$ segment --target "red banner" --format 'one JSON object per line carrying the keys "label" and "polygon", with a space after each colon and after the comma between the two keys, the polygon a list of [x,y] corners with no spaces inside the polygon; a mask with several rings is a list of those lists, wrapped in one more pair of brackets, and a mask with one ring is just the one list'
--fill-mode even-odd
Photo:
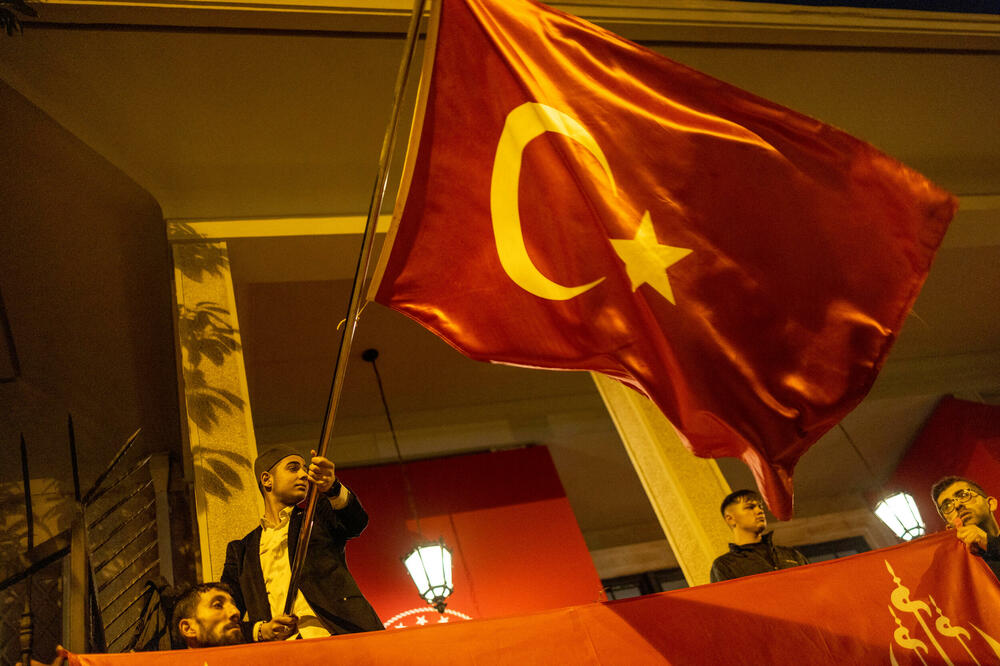
{"label": "red banner", "polygon": [[916,173],[844,132],[684,67],[577,18],[527,0],[445,0],[428,39],[423,85],[409,155],[374,299],[413,318],[474,359],[532,366],[603,372],[647,394],[679,430],[696,456],[739,456],[750,466],[773,512],[782,519],[791,515],[791,474],[800,455],[866,395],[927,275],[931,260],[956,207],[955,199]]}
{"label": "red banner", "polygon": [[435,541],[442,536],[453,554],[454,593],[448,599],[448,622],[515,615],[603,600],[601,583],[546,446],[536,446],[513,450],[449,457],[406,463],[407,474],[421,521],[422,535],[418,535],[398,464],[338,470],[338,477],[359,495],[371,519],[362,535],[347,546],[348,564],[359,586],[382,620],[394,629],[439,622],[442,618],[420,598],[400,559],[421,539]]}
{"label": "red banner", "polygon": [[800,666],[804,664],[991,664],[1000,662],[1000,585],[986,566],[950,534],[939,534],[902,545],[836,560],[736,580],[621,601],[585,605],[529,615],[310,640],[170,652],[115,655],[73,655],[74,666],[271,666],[275,664],[322,666],[332,663],[404,665],[455,663],[470,664],[758,664]]}

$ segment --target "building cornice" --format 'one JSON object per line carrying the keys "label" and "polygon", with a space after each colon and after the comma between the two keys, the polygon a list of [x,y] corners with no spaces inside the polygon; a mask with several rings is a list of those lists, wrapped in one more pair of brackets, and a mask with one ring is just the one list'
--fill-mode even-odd
{"label": "building cornice", "polygon": [[[1000,51],[1000,16],[943,12],[808,6],[713,0],[631,0],[627,2],[549,2],[551,6],[597,23],[632,40],[651,43],[728,44],[866,48],[902,48]],[[144,1],[88,0],[48,0],[33,3],[43,23],[111,25],[177,28],[281,30],[404,35],[412,4],[406,0],[244,0],[240,2],[204,0]]]}

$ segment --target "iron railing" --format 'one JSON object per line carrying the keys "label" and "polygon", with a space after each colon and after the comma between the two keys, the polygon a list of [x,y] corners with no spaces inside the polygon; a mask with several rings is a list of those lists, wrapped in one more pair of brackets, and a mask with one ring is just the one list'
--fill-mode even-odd
{"label": "iron railing", "polygon": [[[136,431],[122,446],[91,488],[81,496],[71,418],[70,441],[77,514],[71,529],[28,551],[26,567],[0,582],[0,658],[4,664],[19,663],[26,643],[37,659],[50,660],[58,643],[87,652],[123,652],[139,648],[146,624],[156,617],[158,626],[165,626],[159,604],[161,586],[155,490],[148,455],[138,460],[129,455],[140,431]],[[26,481],[29,537],[31,543],[30,487]]]}
{"label": "iron railing", "polygon": [[145,581],[159,578],[159,562],[154,488],[149,469],[149,455],[133,464],[126,464],[123,457],[117,457],[118,466],[124,470],[117,479],[92,494],[84,510],[88,534],[89,552],[96,604],[105,641],[105,651],[118,652],[130,649],[129,643],[144,608],[140,602],[146,595]]}

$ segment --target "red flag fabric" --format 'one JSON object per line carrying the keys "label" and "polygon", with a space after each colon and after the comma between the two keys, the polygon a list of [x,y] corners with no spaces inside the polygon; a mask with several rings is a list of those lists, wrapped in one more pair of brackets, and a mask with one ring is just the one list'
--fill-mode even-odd
{"label": "red flag fabric", "polygon": [[703,457],[739,456],[750,466],[772,511],[782,519],[791,517],[793,467],[806,449],[856,405],[868,391],[918,292],[956,205],[955,199],[906,167],[841,131],[683,66],[588,23],[528,0],[445,0],[429,37],[416,120],[387,247],[374,281],[374,300],[408,315],[474,359],[530,366],[603,372],[648,395],[677,428],[693,453]]}
{"label": "red flag fabric", "polygon": [[329,638],[191,650],[113,655],[72,655],[73,666],[270,666],[274,664],[317,666],[333,663],[402,665],[415,664],[758,664],[800,666],[804,664],[991,664],[1000,661],[1000,586],[982,559],[972,556],[951,533],[941,533],[902,545],[845,558],[719,583],[620,601],[590,604],[521,616],[450,623]]}

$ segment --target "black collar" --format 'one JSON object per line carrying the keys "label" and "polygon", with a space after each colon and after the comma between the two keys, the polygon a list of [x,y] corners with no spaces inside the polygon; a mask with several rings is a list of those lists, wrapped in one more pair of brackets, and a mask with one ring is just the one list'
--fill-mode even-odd
{"label": "black collar", "polygon": [[760,542],[756,543],[742,545],[738,545],[734,543],[729,543],[730,552],[744,552],[753,550],[760,545],[764,545],[770,548],[772,544],[773,530],[762,535]]}

